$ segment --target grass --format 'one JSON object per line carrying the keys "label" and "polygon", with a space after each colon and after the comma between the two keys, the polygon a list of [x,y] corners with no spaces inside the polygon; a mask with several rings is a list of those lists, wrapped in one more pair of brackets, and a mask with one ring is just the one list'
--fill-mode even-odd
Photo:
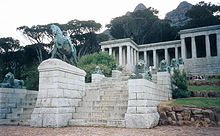
{"label": "grass", "polygon": [[203,85],[201,86],[188,86],[188,89],[191,91],[197,91],[206,92],[210,91],[215,92],[220,92],[220,86],[213,86]]}
{"label": "grass", "polygon": [[173,99],[171,105],[176,106],[186,106],[191,107],[206,108],[220,108],[220,99],[218,98],[202,98],[194,97],[192,98],[185,98],[177,99]]}

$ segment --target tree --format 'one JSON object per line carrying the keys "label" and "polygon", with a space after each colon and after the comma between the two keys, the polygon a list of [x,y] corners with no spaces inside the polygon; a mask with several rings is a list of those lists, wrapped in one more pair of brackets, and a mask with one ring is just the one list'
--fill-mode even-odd
{"label": "tree", "polygon": [[190,96],[190,92],[188,90],[187,84],[186,73],[184,71],[180,71],[179,69],[175,70],[174,69],[174,73],[171,78],[172,88],[172,96],[174,99],[179,98],[185,98]]}
{"label": "tree", "polygon": [[52,40],[53,36],[50,29],[50,25],[35,25],[29,28],[28,26],[22,26],[17,28],[17,30],[21,31],[24,36],[32,43],[30,44],[36,45],[38,46],[34,46],[36,51],[39,64],[43,61],[43,58],[42,49],[48,47],[51,51],[52,45]]}
{"label": "tree", "polygon": [[60,25],[61,29],[67,31],[69,34],[73,42],[74,43],[76,44],[77,54],[78,58],[79,58],[84,55],[96,52],[100,50],[99,43],[98,45],[97,39],[97,35],[95,32],[99,31],[101,27],[101,24],[96,22],[92,20],[84,21],[80,21],[75,19],[70,21],[66,24],[64,24]]}
{"label": "tree", "polygon": [[11,37],[6,37],[8,38],[0,38],[0,53],[6,53],[10,51],[12,51],[12,52],[16,50],[21,48],[20,45],[19,40],[16,40]]}
{"label": "tree", "polygon": [[184,28],[191,28],[207,26],[211,25],[215,25],[220,24],[220,6],[209,3],[204,3],[206,2],[202,1],[192,7],[186,14],[186,16],[190,18],[191,20],[186,24]]}
{"label": "tree", "polygon": [[169,22],[165,20],[160,20],[157,15],[158,11],[150,7],[144,10],[138,10],[120,17],[114,18],[108,26],[106,27],[110,28],[111,34],[114,38],[118,39],[125,38],[130,38],[134,40],[137,44],[144,44],[148,43],[164,41],[173,40],[176,34],[176,33],[169,24]]}
{"label": "tree", "polygon": [[86,82],[91,82],[91,74],[94,72],[97,65],[100,66],[101,70],[102,70],[104,75],[106,76],[110,76],[111,75],[111,71],[116,67],[116,63],[114,58],[108,54],[104,52],[100,52],[102,53],[95,53],[83,56],[80,58],[78,64],[79,68],[80,68],[86,71],[87,75],[86,76]]}

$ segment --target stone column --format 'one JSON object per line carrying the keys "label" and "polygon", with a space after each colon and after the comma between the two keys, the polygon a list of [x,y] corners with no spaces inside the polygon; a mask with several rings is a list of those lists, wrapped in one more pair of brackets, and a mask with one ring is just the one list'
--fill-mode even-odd
{"label": "stone column", "polygon": [[191,37],[191,40],[192,44],[191,42],[192,48],[192,58],[196,58],[197,56],[196,48],[195,37]]}
{"label": "stone column", "polygon": [[109,55],[112,55],[112,47],[110,47],[109,50]]}
{"label": "stone column", "polygon": [[175,59],[178,60],[178,47],[175,47]]}
{"label": "stone column", "polygon": [[157,62],[156,49],[154,49],[153,52],[153,60],[154,68],[158,67],[157,66]]}
{"label": "stone column", "polygon": [[134,65],[138,64],[137,63],[137,54],[135,48],[134,50]]}
{"label": "stone column", "polygon": [[102,52],[106,51],[105,50],[105,48],[101,48]]}
{"label": "stone column", "polygon": [[130,50],[131,52],[130,47],[130,46],[127,46],[127,65],[130,66],[131,64],[131,57]]}
{"label": "stone column", "polygon": [[147,51],[144,51],[144,60],[146,64],[147,62]]}
{"label": "stone column", "polygon": [[123,64],[122,59],[122,46],[119,46],[119,65],[122,65]]}
{"label": "stone column", "polygon": [[124,66],[126,63],[126,57],[125,48],[122,48],[122,54],[123,58],[122,56],[123,59],[122,60]]}
{"label": "stone column", "polygon": [[220,33],[218,33],[216,34],[217,42],[217,56],[220,56]]}
{"label": "stone column", "polygon": [[169,59],[168,56],[168,49],[166,48],[164,49],[165,53],[165,59],[167,63],[167,65],[169,61],[167,60]]}
{"label": "stone column", "polygon": [[206,57],[210,57],[211,56],[210,47],[210,43],[209,36],[208,33],[205,37],[207,38],[205,38],[206,42]]}
{"label": "stone column", "polygon": [[75,108],[79,106],[79,102],[81,101],[83,96],[85,92],[85,81],[84,83],[86,72],[76,67],[57,59],[49,59],[44,61],[40,64],[38,68],[39,72],[39,90],[37,99],[35,107],[31,117],[30,125],[33,127],[63,127],[68,125],[68,121],[72,118],[72,113],[75,112]]}
{"label": "stone column", "polygon": [[186,58],[186,52],[185,39],[183,38],[181,38],[181,56],[184,61]]}
{"label": "stone column", "polygon": [[133,48],[131,46],[131,64],[133,67],[134,63],[134,57],[133,52]]}
{"label": "stone column", "polygon": [[137,52],[137,62],[139,62],[139,52],[137,50],[136,54]]}

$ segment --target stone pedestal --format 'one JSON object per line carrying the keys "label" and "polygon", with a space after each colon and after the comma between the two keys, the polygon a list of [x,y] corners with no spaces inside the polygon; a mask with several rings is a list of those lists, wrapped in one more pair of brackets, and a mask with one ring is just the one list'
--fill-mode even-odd
{"label": "stone pedestal", "polygon": [[75,108],[82,99],[85,92],[85,81],[84,83],[86,72],[76,67],[57,59],[49,59],[42,62],[38,68],[39,72],[39,91],[35,108],[31,116],[30,126],[35,127],[63,127],[68,125],[68,121],[72,118],[72,113],[75,112]]}
{"label": "stone pedestal", "polygon": [[171,83],[171,75],[167,72],[157,72],[157,83],[160,87],[161,88],[166,92],[168,92],[168,100],[171,100],[172,98]]}
{"label": "stone pedestal", "polygon": [[96,83],[99,82],[104,78],[106,77],[102,74],[92,74],[92,83]]}

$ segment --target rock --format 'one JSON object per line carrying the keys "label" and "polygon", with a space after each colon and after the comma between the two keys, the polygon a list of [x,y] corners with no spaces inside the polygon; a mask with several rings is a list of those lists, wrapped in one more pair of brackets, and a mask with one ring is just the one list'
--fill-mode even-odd
{"label": "rock", "polygon": [[173,106],[173,111],[179,112],[183,112],[181,111],[185,110],[185,108],[180,106],[175,106],[174,108]]}
{"label": "rock", "polygon": [[182,120],[178,120],[180,121],[177,121],[177,125],[182,126],[183,125],[183,121]]}
{"label": "rock", "polygon": [[177,115],[177,119],[179,120],[183,120],[183,118],[181,114],[179,113],[175,114]]}
{"label": "rock", "polygon": [[204,121],[208,123],[210,123],[211,122],[209,118],[204,118]]}
{"label": "rock", "polygon": [[194,118],[197,122],[197,120],[201,120],[203,117],[203,115],[201,114],[195,114],[197,115],[193,115]]}
{"label": "rock", "polygon": [[189,18],[185,16],[185,13],[192,8],[192,4],[189,3],[185,1],[184,1],[180,3],[177,8],[172,11],[168,12],[165,17],[166,18],[164,19],[171,20],[171,26],[182,26],[186,24],[190,19]]}
{"label": "rock", "polygon": [[209,118],[210,120],[215,121],[215,116],[213,111],[208,109],[206,110],[202,110],[203,114],[205,118]]}
{"label": "rock", "polygon": [[147,9],[145,5],[142,3],[139,4],[135,7],[134,12],[139,10],[143,10]]}
{"label": "rock", "polygon": [[202,109],[199,109],[195,108],[197,109],[192,109],[192,113],[195,115],[196,114],[201,114],[202,113]]}
{"label": "rock", "polygon": [[191,110],[187,110],[189,109],[182,111],[181,113],[183,117],[183,120],[190,120],[191,118]]}
{"label": "rock", "polygon": [[176,112],[168,112],[167,115],[169,118],[170,116],[172,120],[176,121],[177,119],[175,113]]}
{"label": "rock", "polygon": [[195,121],[195,119],[191,117],[190,121],[193,122]]}

